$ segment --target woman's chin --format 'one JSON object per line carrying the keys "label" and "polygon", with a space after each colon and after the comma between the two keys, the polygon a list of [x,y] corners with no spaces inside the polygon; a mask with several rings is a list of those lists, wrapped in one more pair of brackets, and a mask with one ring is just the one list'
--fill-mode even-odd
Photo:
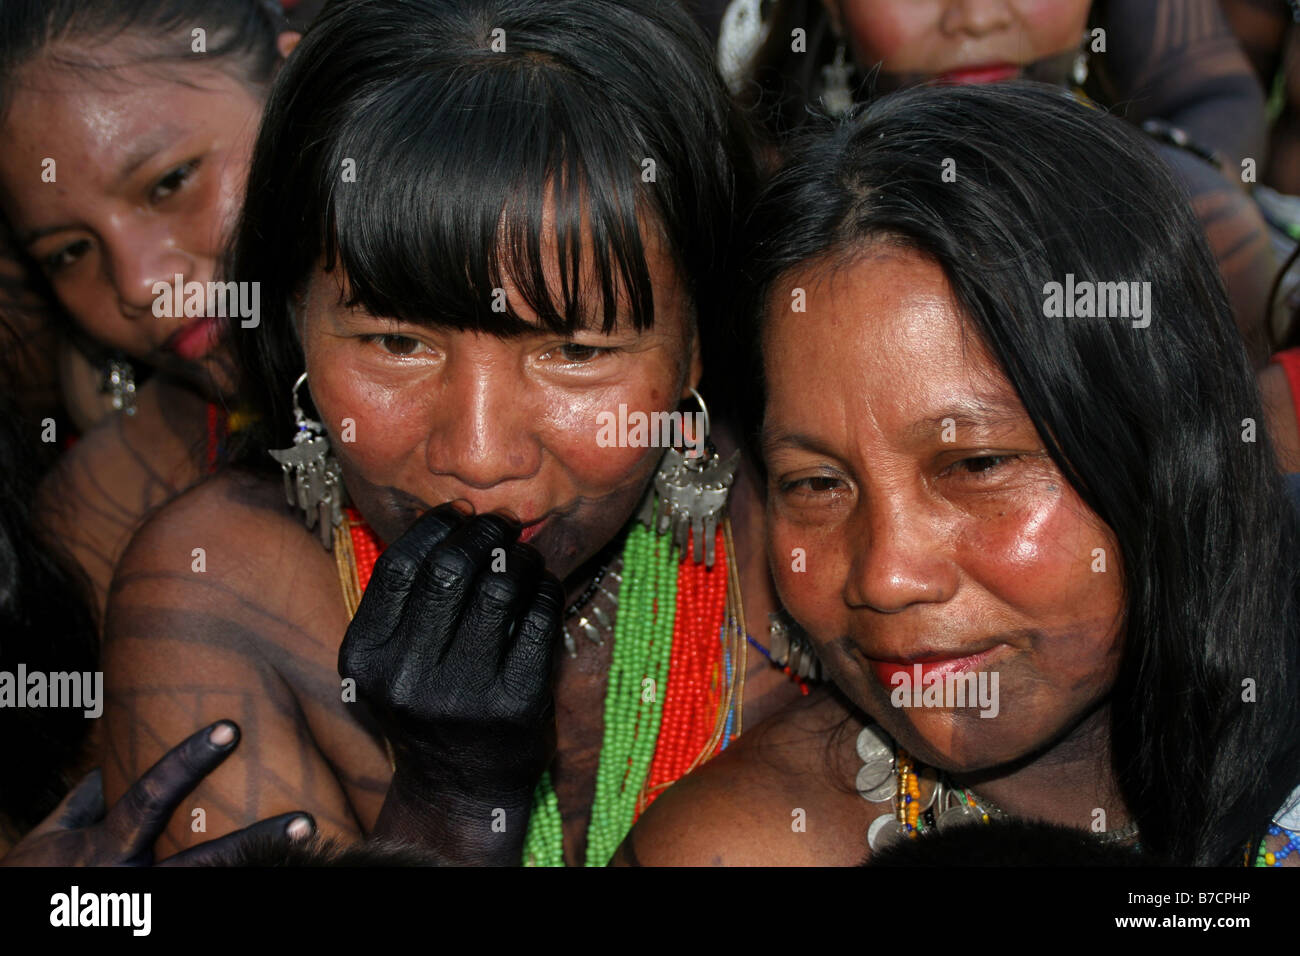
{"label": "woman's chin", "polygon": [[955,711],[936,709],[914,713],[886,706],[888,713],[874,706],[869,712],[885,731],[915,759],[926,765],[954,774],[975,773],[1016,761],[1034,750],[1036,742],[996,719],[981,718],[978,711]]}

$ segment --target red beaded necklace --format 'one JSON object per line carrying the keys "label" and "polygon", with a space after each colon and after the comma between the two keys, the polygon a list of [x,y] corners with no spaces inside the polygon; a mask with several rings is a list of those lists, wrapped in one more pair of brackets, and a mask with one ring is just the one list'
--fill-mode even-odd
{"label": "red beaded necklace", "polygon": [[[729,587],[738,592],[738,582],[728,574],[730,545],[720,525],[715,544],[720,559],[711,567],[689,560],[680,563],[677,575],[676,604],[667,681],[663,693],[662,715],[648,775],[636,807],[637,817],[670,784],[726,747],[740,732],[740,698],[743,691],[743,663],[727,659],[725,625]],[[384,544],[353,507],[344,509],[355,579],[355,600],[349,597],[349,581],[342,582],[351,613],[368,584]]]}

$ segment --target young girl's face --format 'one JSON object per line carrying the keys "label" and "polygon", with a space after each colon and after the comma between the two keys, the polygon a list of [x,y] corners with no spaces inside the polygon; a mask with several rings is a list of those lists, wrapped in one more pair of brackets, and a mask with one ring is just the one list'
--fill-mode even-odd
{"label": "young girl's face", "polygon": [[[884,248],[850,264],[813,264],[782,280],[773,295],[763,340],[768,395],[762,447],[768,471],[769,560],[783,603],[814,640],[822,661],[843,692],[923,762],[949,770],[978,770],[1017,760],[1064,736],[1102,703],[1114,679],[1121,642],[1123,573],[1114,535],[1082,502],[1047,453],[1015,390],[964,323],[940,267],[917,253]],[[951,675],[954,697],[914,697]],[[806,293],[806,312],[792,312],[791,290]],[[956,698],[957,677],[978,693]]]}
{"label": "young girl's face", "polygon": [[201,383],[211,374],[218,389],[230,386],[220,358],[220,319],[213,316],[158,315],[176,309],[156,307],[155,283],[204,283],[215,279],[222,246],[238,210],[262,104],[245,86],[223,71],[204,65],[157,68],[136,65],[100,70],[59,68],[47,56],[24,67],[2,131],[7,148],[0,153],[0,201],[20,244],[44,272],[60,302],[83,331],[101,345]]}
{"label": "young girl's face", "polygon": [[884,73],[920,78],[936,78],[955,83],[1000,81],[1017,77],[1025,65],[1079,48],[1092,0],[822,0],[852,47],[854,60],[865,70],[879,66]]}

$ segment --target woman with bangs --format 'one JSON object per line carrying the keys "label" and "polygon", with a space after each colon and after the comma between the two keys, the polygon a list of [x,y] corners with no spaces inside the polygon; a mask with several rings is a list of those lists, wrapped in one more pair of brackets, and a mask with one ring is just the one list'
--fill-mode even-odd
{"label": "woman with bangs", "polygon": [[[605,863],[637,814],[668,785],[799,690],[747,646],[742,614],[761,622],[773,608],[752,478],[724,424],[741,393],[721,364],[741,346],[730,334],[727,248],[752,175],[747,142],[698,32],[677,5],[524,0],[361,0],[328,4],[274,87],[256,147],[235,249],[234,277],[261,283],[261,326],[231,329],[245,395],[259,414],[233,468],[170,503],[137,535],[117,574],[107,620],[106,795],[111,801],[174,740],[208,720],[233,717],[245,730],[244,747],[194,793],[210,828],[226,830],[282,810],[309,809],[325,835],[431,838],[453,862]],[[178,818],[159,848],[184,847],[202,838]],[[644,428],[681,410],[680,429]],[[720,508],[729,493],[734,535]]]}

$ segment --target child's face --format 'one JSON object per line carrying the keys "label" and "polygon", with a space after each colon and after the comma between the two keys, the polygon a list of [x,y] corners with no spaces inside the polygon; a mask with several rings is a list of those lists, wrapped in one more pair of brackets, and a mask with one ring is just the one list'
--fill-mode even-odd
{"label": "child's face", "polygon": [[956,83],[1000,81],[1017,77],[1026,65],[1079,48],[1092,0],[822,0],[851,46],[855,61],[865,70],[879,65],[884,74],[940,79]]}
{"label": "child's face", "polygon": [[213,372],[221,385],[219,320],[209,317],[155,315],[155,282],[206,283],[216,278],[219,254],[239,208],[262,105],[250,91],[225,72],[209,66],[153,68],[141,64],[102,70],[57,67],[48,55],[19,70],[19,84],[3,126],[6,149],[0,153],[0,199],[20,244],[42,268],[59,300],[80,328],[99,344],[196,381]]}

